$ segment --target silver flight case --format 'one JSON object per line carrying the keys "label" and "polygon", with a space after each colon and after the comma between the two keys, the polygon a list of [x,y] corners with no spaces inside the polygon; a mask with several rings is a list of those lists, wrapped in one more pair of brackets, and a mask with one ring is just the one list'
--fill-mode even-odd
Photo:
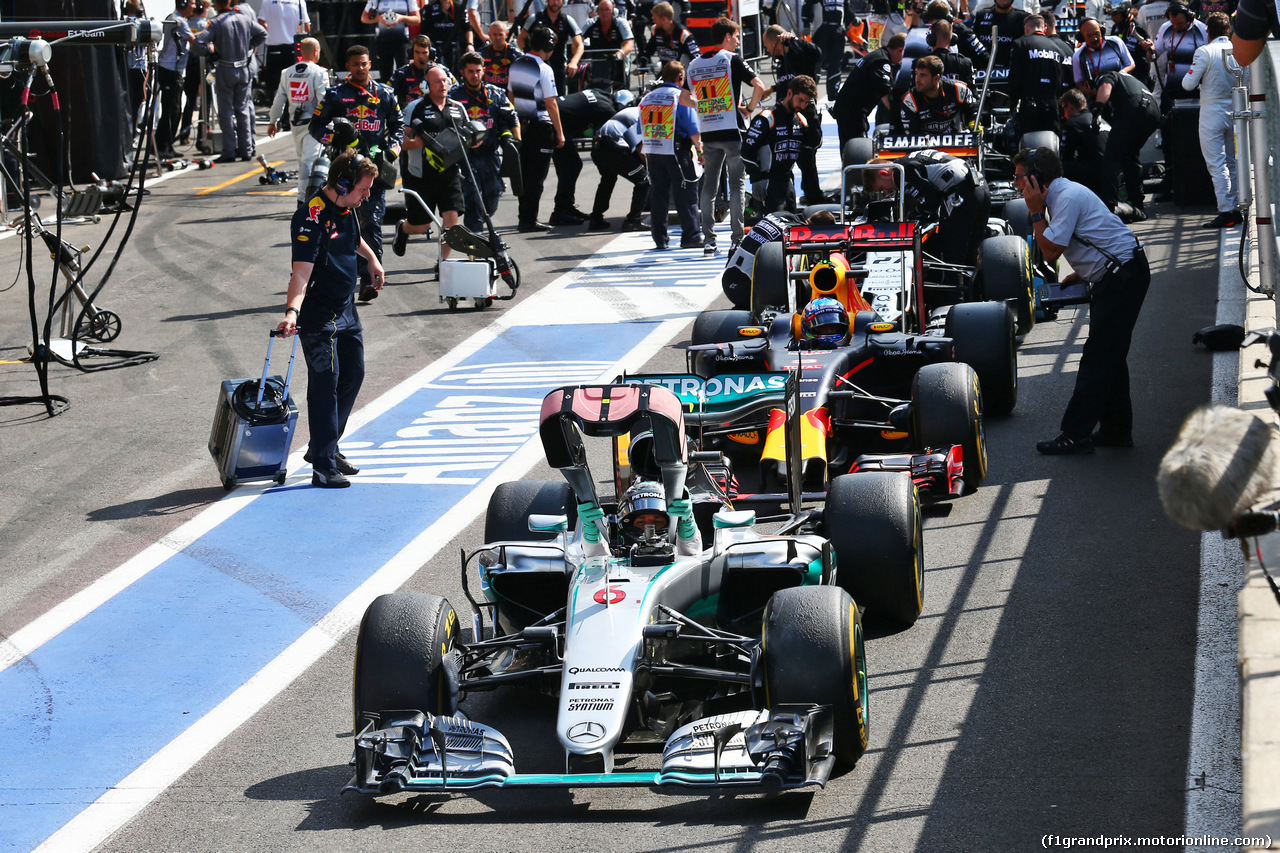
{"label": "silver flight case", "polygon": [[286,480],[286,465],[299,414],[289,391],[297,345],[295,335],[286,375],[283,380],[278,375],[268,376],[272,345],[279,332],[273,328],[270,335],[264,369],[260,379],[247,378],[222,381],[219,391],[208,448],[218,468],[224,488],[229,491],[244,482],[274,479],[281,486]]}

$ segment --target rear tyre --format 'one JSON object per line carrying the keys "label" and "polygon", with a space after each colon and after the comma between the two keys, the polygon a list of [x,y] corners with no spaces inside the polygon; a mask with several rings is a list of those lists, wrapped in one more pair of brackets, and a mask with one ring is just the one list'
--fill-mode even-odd
{"label": "rear tyre", "polygon": [[978,274],[982,284],[982,298],[994,301],[1014,300],[1017,334],[1025,335],[1035,324],[1033,292],[1033,282],[1030,251],[1026,239],[1017,236],[1007,235],[987,239],[982,242],[979,253]]}
{"label": "rear tyre", "polygon": [[1003,214],[1005,221],[1009,223],[1015,235],[1025,238],[1033,234],[1033,228],[1030,219],[1030,213],[1025,199],[1017,198],[1006,203]]}
{"label": "rear tyre", "polygon": [[[743,339],[738,332],[739,327],[753,325],[754,321],[750,311],[738,310],[712,310],[701,312],[695,320],[691,336],[691,345],[697,345],[729,342]],[[711,351],[697,352],[694,358],[694,373],[703,378],[709,378],[715,375],[715,353]]]}
{"label": "rear tyre", "polygon": [[860,138],[852,138],[846,141],[841,151],[841,158],[842,166],[863,165],[869,162],[874,155],[871,139],[864,137]]}
{"label": "rear tyre", "polygon": [[751,293],[751,313],[758,318],[766,308],[786,308],[788,304],[788,272],[784,252],[784,244],[780,241],[774,241],[761,246],[755,256],[752,272]]}
{"label": "rear tyre", "polygon": [[953,339],[956,360],[971,366],[978,375],[981,385],[985,415],[1005,416],[1013,410],[1017,399],[1017,371],[1015,325],[1013,315],[1005,304],[996,302],[961,303],[952,307],[947,317],[945,334]]}
{"label": "rear tyre", "polygon": [[905,628],[914,624],[922,609],[923,598],[922,521],[917,490],[908,474],[893,472],[864,472],[839,476],[830,483],[824,515],[824,529],[836,552],[836,577],[839,584],[866,610],[868,617]]}
{"label": "rear tyre", "polygon": [[788,703],[828,705],[832,708],[834,736],[833,751],[839,765],[852,767],[866,751],[868,740],[868,723],[866,697],[866,666],[861,624],[855,603],[843,589],[831,586],[790,587],[774,593],[766,607],[763,624],[764,672],[764,697],[767,708]]}
{"label": "rear tyre", "polygon": [[558,534],[551,532],[529,531],[528,520],[531,514],[564,515],[569,516],[569,529],[573,529],[576,523],[576,503],[568,483],[551,481],[517,481],[499,484],[490,499],[485,520],[485,542],[553,540]]}
{"label": "rear tyre", "polygon": [[912,422],[916,447],[921,450],[926,448],[947,449],[954,445],[961,445],[964,470],[964,493],[969,494],[976,490],[984,480],[987,472],[987,460],[983,422],[983,399],[977,374],[969,365],[961,363],[925,365],[914,377],[912,389]]}
{"label": "rear tyre", "polygon": [[436,595],[402,592],[383,595],[373,601],[363,616],[357,639],[353,681],[354,695],[354,732],[358,733],[382,711],[414,710],[437,715],[451,715],[457,711],[457,665],[455,647],[459,619],[447,600]]}

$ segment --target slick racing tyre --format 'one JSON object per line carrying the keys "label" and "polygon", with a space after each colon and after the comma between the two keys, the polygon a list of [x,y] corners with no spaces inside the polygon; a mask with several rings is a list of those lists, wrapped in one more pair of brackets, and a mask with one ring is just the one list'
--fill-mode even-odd
{"label": "slick racing tyre", "polygon": [[1013,410],[1017,399],[1017,364],[1014,316],[1004,303],[994,302],[956,304],[947,314],[945,334],[953,340],[956,361],[972,366],[980,379],[985,415],[1005,416]]}
{"label": "slick racing tyre", "polygon": [[961,445],[962,451],[964,493],[969,494],[977,490],[985,478],[987,470],[987,459],[983,421],[983,399],[977,374],[969,365],[961,363],[926,364],[914,377],[912,388],[912,427],[915,445],[918,450],[929,448],[942,451],[948,450],[954,445]]}
{"label": "slick racing tyre", "polygon": [[761,246],[755,256],[751,279],[751,313],[758,318],[766,308],[785,309],[788,305],[788,269],[785,258],[783,241],[774,241]]}
{"label": "slick racing tyre", "polygon": [[869,162],[874,155],[871,138],[852,138],[846,141],[841,151],[841,160],[842,166],[863,165]]}
{"label": "slick racing tyre", "polygon": [[354,673],[354,732],[358,733],[381,712],[415,710],[437,715],[451,715],[458,710],[458,682],[455,643],[458,626],[456,613],[447,600],[436,595],[399,592],[380,596],[371,603],[363,616],[357,637]]}
{"label": "slick racing tyre", "polygon": [[863,472],[838,476],[831,482],[824,511],[824,531],[836,551],[836,577],[839,584],[865,609],[869,618],[903,628],[913,625],[922,610],[923,597],[922,522],[917,491],[909,475],[897,472]]}
{"label": "slick racing tyre", "polygon": [[1006,203],[1003,214],[1004,218],[1012,229],[1014,234],[1020,237],[1027,237],[1033,235],[1033,228],[1030,219],[1030,213],[1025,199],[1015,198]]}
{"label": "slick racing tyre", "polygon": [[982,242],[979,253],[978,272],[983,299],[994,301],[1014,300],[1017,334],[1026,335],[1035,324],[1032,268],[1029,246],[1024,238],[1011,235],[988,238]]}
{"label": "slick racing tyre", "polygon": [[[744,339],[737,331],[741,327],[755,325],[750,311],[734,310],[708,310],[700,313],[695,321],[691,336],[691,344],[698,345],[729,342]],[[696,353],[694,360],[694,373],[703,378],[709,378],[715,375],[715,353],[710,351]]]}
{"label": "slick racing tyre", "polygon": [[865,657],[861,624],[856,604],[842,588],[831,586],[808,586],[783,589],[773,594],[766,606],[763,623],[763,700],[766,708],[784,704],[828,705],[832,708],[834,751],[838,764],[848,769],[864,754],[868,743],[868,726]]}
{"label": "slick racing tyre", "polygon": [[546,481],[518,481],[499,484],[490,499],[485,519],[485,543],[505,541],[537,541],[554,539],[559,535],[553,532],[531,532],[528,525],[529,515],[568,515],[570,531],[576,526],[576,504],[569,486],[566,482]]}
{"label": "slick racing tyre", "polygon": [[1043,147],[1050,148],[1054,153],[1058,153],[1060,149],[1060,137],[1052,131],[1036,131],[1025,134],[1021,137],[1019,149],[1033,149]]}

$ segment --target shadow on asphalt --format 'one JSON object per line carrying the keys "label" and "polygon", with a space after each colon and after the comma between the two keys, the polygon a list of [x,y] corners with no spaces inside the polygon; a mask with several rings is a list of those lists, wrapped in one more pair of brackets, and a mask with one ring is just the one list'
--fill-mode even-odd
{"label": "shadow on asphalt", "polygon": [[224,488],[215,485],[208,488],[179,490],[165,495],[126,502],[121,504],[90,510],[86,515],[86,519],[93,522],[124,520],[146,516],[163,516],[180,514],[189,510],[210,505],[226,494]]}

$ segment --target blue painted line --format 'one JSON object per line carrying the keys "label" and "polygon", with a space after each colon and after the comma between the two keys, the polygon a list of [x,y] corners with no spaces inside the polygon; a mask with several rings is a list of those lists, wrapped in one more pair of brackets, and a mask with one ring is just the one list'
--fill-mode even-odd
{"label": "blue painted line", "polygon": [[[538,406],[548,390],[569,381],[588,381],[661,325],[645,322],[510,328],[448,372],[445,381],[430,383],[354,433],[348,442],[364,470],[351,490],[339,491],[290,487],[270,491],[0,675],[0,755],[0,850],[26,851],[35,847],[222,701],[278,655],[466,494],[536,431]],[[486,429],[524,432],[516,441],[483,439]],[[577,363],[540,369],[537,363],[565,358],[568,352]],[[543,375],[521,379],[524,367]]]}

